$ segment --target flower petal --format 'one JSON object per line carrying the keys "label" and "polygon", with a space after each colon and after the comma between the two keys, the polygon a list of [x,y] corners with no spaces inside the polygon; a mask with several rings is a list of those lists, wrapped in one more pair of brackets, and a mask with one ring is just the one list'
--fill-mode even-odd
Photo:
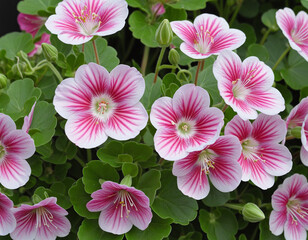
{"label": "flower petal", "polygon": [[287,216],[285,211],[277,211],[273,210],[270,215],[269,222],[270,231],[275,235],[277,236],[281,234],[282,234],[286,220],[287,220]]}
{"label": "flower petal", "polygon": [[302,145],[300,152],[300,158],[302,162],[305,166],[308,166],[308,152]]}
{"label": "flower petal", "polygon": [[212,37],[214,37],[222,30],[230,29],[229,28],[229,26],[227,22],[224,18],[220,17],[215,16],[217,15],[205,13],[200,15],[199,15],[195,18],[194,22],[194,26],[196,30],[204,31],[208,31]]}
{"label": "flower petal", "polygon": [[196,38],[196,32],[197,32],[194,26],[190,21],[185,20],[183,21],[172,21],[170,24],[173,32],[181,39],[189,45],[192,46],[194,45],[194,41]]}
{"label": "flower petal", "polygon": [[278,189],[273,193],[271,203],[274,210],[279,211],[284,211],[286,210],[286,206],[289,200],[290,195],[289,194],[285,188],[284,189],[283,185],[279,185]]}
{"label": "flower petal", "polygon": [[302,175],[298,174],[294,174],[290,177],[285,179],[282,186],[283,186],[283,189],[289,194],[288,198],[289,197],[293,196],[298,194],[297,193],[301,192],[301,188],[306,184],[307,184],[307,179]]}
{"label": "flower petal", "polygon": [[182,42],[180,46],[180,50],[186,55],[191,58],[196,59],[204,59],[210,56],[212,54],[210,53],[204,53],[204,54],[197,51],[192,45],[185,43],[187,42]]}
{"label": "flower petal", "polygon": [[17,240],[21,239],[26,240],[31,240],[35,239],[37,233],[37,229],[36,225],[37,223],[36,214],[32,206],[27,206],[25,209],[23,204],[22,206],[17,209],[14,214],[17,221],[17,225],[15,229],[10,235],[12,239]]}
{"label": "flower petal", "polygon": [[225,128],[225,135],[233,135],[235,136],[241,141],[247,138],[251,135],[252,129],[253,131],[252,124],[247,120],[245,121],[241,119],[237,114],[229,123],[228,122]]}
{"label": "flower petal", "polygon": [[152,214],[151,209],[149,206],[149,204],[147,205],[148,207],[143,207],[137,202],[134,203],[138,206],[137,207],[138,211],[131,211],[129,217],[129,221],[134,225],[141,230],[145,230],[148,226],[150,223],[152,219]]}
{"label": "flower petal", "polygon": [[30,111],[29,115],[24,117],[24,122],[22,128],[22,130],[28,133],[32,122],[34,110],[35,106],[37,102],[35,102],[32,107]]}
{"label": "flower petal", "polygon": [[190,153],[189,154],[189,155],[182,159],[178,160],[173,163],[173,167],[172,172],[174,176],[183,176],[189,174],[192,170],[197,162],[199,157],[200,151],[195,151]]}
{"label": "flower petal", "polygon": [[13,202],[5,195],[1,193],[0,194],[0,235],[2,236],[6,235],[14,230],[16,226],[16,220],[11,209],[13,208]]}
{"label": "flower petal", "polygon": [[303,226],[294,221],[290,214],[287,217],[287,221],[284,228],[284,235],[287,240],[306,240],[307,238],[307,232]]}
{"label": "flower petal", "polygon": [[301,130],[301,136],[302,146],[306,149],[304,150],[308,151],[308,114],[307,114],[303,122]]}
{"label": "flower petal", "polygon": [[240,157],[238,160],[239,163],[242,169],[242,181],[249,181],[251,177],[250,165],[249,160],[246,159],[242,153]]}
{"label": "flower petal", "polygon": [[281,9],[276,12],[276,17],[277,23],[280,28],[289,41],[294,43],[293,38],[292,40],[291,32],[295,25],[295,15],[293,11],[289,8],[283,8],[285,9]]}
{"label": "flower petal", "polygon": [[264,190],[265,190],[272,187],[274,185],[275,179],[274,177],[266,172],[262,163],[263,162],[259,160],[257,161],[250,160],[249,162],[250,166],[251,176],[251,181],[257,186]]}
{"label": "flower petal", "polygon": [[286,123],[288,128],[292,128],[298,126],[302,126],[302,124],[305,118],[308,113],[308,97],[302,99],[299,104],[294,107],[291,111],[289,115],[286,120]]}
{"label": "flower petal", "polygon": [[9,116],[2,113],[0,113],[0,135],[1,139],[5,136],[9,134],[11,131],[16,130],[16,126],[15,123]]}
{"label": "flower petal", "polygon": [[25,31],[29,33],[34,37],[40,28],[44,23],[44,18],[39,16],[26,14],[22,13],[19,13],[17,19],[17,21],[20,27],[20,29]]}

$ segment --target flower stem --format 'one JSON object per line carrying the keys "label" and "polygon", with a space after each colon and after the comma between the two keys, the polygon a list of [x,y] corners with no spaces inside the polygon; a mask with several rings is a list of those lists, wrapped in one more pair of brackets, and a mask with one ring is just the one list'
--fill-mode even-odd
{"label": "flower stem", "polygon": [[84,54],[85,45],[83,42],[82,47],[82,51]]}
{"label": "flower stem", "polygon": [[263,36],[260,42],[260,45],[263,45],[265,42],[267,38],[268,37],[272,30],[269,28],[268,29]]}
{"label": "flower stem", "polygon": [[225,203],[223,206],[236,210],[242,211],[243,210],[243,206],[239,204]]}
{"label": "flower stem", "polygon": [[87,149],[87,160],[89,163],[92,159],[92,154],[91,149]]}
{"label": "flower stem", "polygon": [[160,66],[166,49],[166,47],[162,47],[161,50],[156,66],[155,72],[154,83],[155,84],[157,80],[159,69]]}
{"label": "flower stem", "polygon": [[85,167],[86,164],[83,162],[83,160],[76,155],[75,155],[74,159],[75,157],[75,161],[76,159],[78,163],[83,167]]}
{"label": "flower stem", "polygon": [[60,73],[59,72],[54,66],[51,62],[47,62],[46,64],[52,71],[58,79],[60,83],[64,80],[63,79]]}
{"label": "flower stem", "polygon": [[231,27],[236,18],[239,11],[242,5],[243,1],[244,0],[238,0],[238,2],[235,10],[229,23],[230,27]]}
{"label": "flower stem", "polygon": [[150,49],[147,45],[146,47],[145,45],[142,59],[141,66],[141,72],[143,76],[145,75],[146,71],[146,69],[148,61],[149,53]]}
{"label": "flower stem", "polygon": [[228,107],[228,106],[225,102],[225,104],[222,109],[222,112],[225,112]]}
{"label": "flower stem", "polygon": [[201,71],[203,71],[205,63],[205,59],[204,58],[201,62]]}
{"label": "flower stem", "polygon": [[290,50],[290,48],[291,50],[290,45],[281,55],[276,62],[272,69],[274,71],[282,60],[283,60]]}
{"label": "flower stem", "polygon": [[198,64],[195,77],[195,85],[197,86],[199,72],[201,65],[201,61],[198,61]]}
{"label": "flower stem", "polygon": [[97,64],[100,64],[97,50],[96,45],[94,39],[92,42],[95,55]]}

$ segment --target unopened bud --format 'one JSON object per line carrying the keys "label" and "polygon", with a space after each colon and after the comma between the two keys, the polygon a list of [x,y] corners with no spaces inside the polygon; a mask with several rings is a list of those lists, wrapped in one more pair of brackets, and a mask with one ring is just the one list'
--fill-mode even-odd
{"label": "unopened bud", "polygon": [[165,13],[165,9],[163,4],[159,2],[159,3],[154,4],[151,8],[152,13],[156,15],[157,16],[159,16]]}
{"label": "unopened bud", "polygon": [[171,64],[176,66],[177,65],[178,65],[180,58],[180,56],[178,52],[176,52],[178,51],[172,48],[169,52],[168,59]]}
{"label": "unopened bud", "polygon": [[296,138],[300,139],[301,137],[301,126],[298,126],[291,129],[291,135],[295,137]]}
{"label": "unopened bud", "polygon": [[52,62],[57,61],[58,57],[58,50],[53,45],[45,43],[42,43],[42,50],[45,57],[48,61]]}
{"label": "unopened bud", "polygon": [[255,204],[253,203],[248,203],[244,205],[242,212],[242,214],[244,218],[244,220],[248,221],[253,223],[258,222],[266,218],[265,217],[265,216],[261,209]]}
{"label": "unopened bud", "polygon": [[156,31],[155,38],[157,42],[158,42],[161,47],[165,47],[169,46],[171,42],[173,37],[173,33],[171,28],[170,23],[168,19],[164,19],[161,23]]}
{"label": "unopened bud", "polygon": [[0,89],[2,89],[6,87],[7,85],[7,77],[3,74],[0,73]]}

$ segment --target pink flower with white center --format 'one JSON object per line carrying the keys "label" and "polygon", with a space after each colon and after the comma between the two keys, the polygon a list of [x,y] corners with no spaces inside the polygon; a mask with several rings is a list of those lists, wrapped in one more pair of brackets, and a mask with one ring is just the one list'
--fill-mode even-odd
{"label": "pink flower with white center", "polygon": [[190,152],[203,150],[205,146],[214,143],[217,138],[224,123],[224,116],[221,110],[209,107],[210,99],[207,91],[200,87],[190,84],[186,84],[179,88],[174,94],[173,99],[169,97],[163,97],[156,100],[152,106],[150,117],[151,123],[157,130],[154,137],[154,141],[155,149],[161,157],[167,160],[178,160],[186,157]]}
{"label": "pink flower with white center", "polygon": [[273,210],[270,215],[269,223],[271,232],[277,236],[284,232],[284,237],[288,240],[306,240],[307,236],[308,224],[308,185],[306,177],[299,174],[295,174],[290,177],[286,178],[284,181],[272,195],[272,204]]}
{"label": "pink flower with white center", "polygon": [[102,189],[96,191],[91,194],[92,200],[87,203],[87,209],[92,212],[96,212],[100,211],[99,224],[100,228],[107,232],[120,235],[130,231],[133,225],[142,230],[146,229],[151,221],[152,217],[152,213],[149,204],[149,199],[143,192],[132,187],[130,187],[109,181],[106,181],[101,185]]}
{"label": "pink flower with white center", "polygon": [[56,34],[61,41],[67,44],[78,45],[89,41],[95,36],[105,36],[110,35],[119,31],[124,27],[126,19],[128,15],[128,6],[126,0],[63,0],[56,8],[56,14],[49,17],[45,24],[47,28],[51,33]]}
{"label": "pink flower with white center", "polygon": [[0,194],[0,236],[2,236],[6,235],[10,233],[15,229],[16,225],[16,220],[12,211],[13,207],[13,202],[5,195],[1,193]]}
{"label": "pink flower with white center", "polygon": [[40,54],[42,50],[42,46],[41,48],[42,43],[45,43],[50,44],[50,35],[46,33],[43,33],[39,41],[35,42],[34,45],[35,46],[33,50],[29,53],[28,54],[29,57],[31,57],[35,55],[36,54]]}
{"label": "pink flower with white center", "polygon": [[5,187],[9,189],[15,189],[24,185],[28,181],[31,174],[31,169],[28,163],[25,159],[31,157],[35,152],[35,148],[33,139],[23,130],[16,130],[16,126],[13,120],[8,116],[4,114],[0,113],[0,183]]}
{"label": "pink flower with white center", "polygon": [[151,7],[152,14],[153,13],[155,16],[159,16],[164,14],[165,13],[165,9],[163,4],[159,2],[155,4]]}
{"label": "pink flower with white center", "polygon": [[146,126],[148,119],[148,115],[143,105],[139,102],[145,90],[145,82],[141,74],[134,68],[124,65],[119,65],[109,73],[104,67],[94,63],[90,63],[87,65],[83,65],[78,68],[74,78],[66,79],[59,84],[55,92],[53,103],[57,112],[63,117],[68,119],[65,126],[65,131],[67,136],[73,143],[82,148],[93,148],[98,146],[105,142],[108,136],[118,140],[127,140],[136,137],[142,129]]}
{"label": "pink flower with white center", "polygon": [[308,114],[307,114],[303,122],[301,130],[301,137],[302,145],[300,153],[300,157],[302,162],[305,166],[308,166]]}
{"label": "pink flower with white center", "polygon": [[291,47],[295,50],[308,62],[308,17],[307,12],[301,11],[295,16],[293,10],[289,8],[285,8],[277,11],[276,16],[277,23],[280,28],[285,36],[288,40]]}
{"label": "pink flower with white center", "polygon": [[226,49],[233,50],[241,46],[245,42],[246,38],[245,34],[241,31],[236,29],[230,29],[228,24],[225,19],[216,16],[212,14],[205,13],[200,15],[195,18],[194,23],[186,20],[182,21],[175,21],[171,22],[171,27],[174,33],[180,38],[184,41],[180,46],[181,51],[188,56],[195,59],[204,59],[214,54],[215,55],[219,54],[222,50]]}
{"label": "pink flower with white center", "polygon": [[174,162],[173,167],[173,175],[177,176],[177,184],[182,193],[188,196],[198,200],[205,198],[208,194],[210,190],[210,185],[208,180],[208,176],[213,184],[220,192],[228,192],[232,191],[241,183],[242,173],[241,167],[237,160],[238,160],[241,154],[241,146],[239,141],[236,137],[229,135],[231,136],[222,136],[218,138],[214,144],[206,146],[202,151],[197,151],[189,153],[189,155],[183,159]]}
{"label": "pink flower with white center", "polygon": [[36,103],[37,102],[35,102],[32,107],[30,112],[29,115],[24,117],[24,122],[22,128],[22,130],[28,133],[32,122],[34,110]]}
{"label": "pink flower with white center", "polygon": [[226,103],[231,106],[234,111],[243,119],[256,119],[258,115],[257,110],[268,115],[275,115],[284,110],[285,108],[285,102],[280,92],[272,86],[274,82],[274,75],[271,69],[256,57],[248,57],[242,62],[238,55],[231,51],[223,51],[218,57],[213,66],[213,73],[218,82],[218,86],[220,94]]}
{"label": "pink flower with white center", "polygon": [[237,115],[225,126],[225,135],[234,135],[240,140],[242,147],[242,153],[238,161],[241,165],[243,174],[241,180],[246,181],[251,180],[255,185],[265,190],[273,186],[275,180],[274,176],[281,176],[289,172],[292,167],[292,156],[287,147],[279,144],[283,139],[287,131],[285,123],[279,115],[271,116],[260,114],[256,120],[251,124],[249,120],[244,121]]}
{"label": "pink flower with white center", "polygon": [[71,229],[71,225],[69,221],[65,216],[68,214],[66,210],[56,204],[57,199],[54,197],[49,197],[36,204],[32,206],[23,204],[19,207],[13,210],[17,223],[15,230],[10,234],[11,238],[15,240],[54,240],[58,237],[64,237],[68,235]]}

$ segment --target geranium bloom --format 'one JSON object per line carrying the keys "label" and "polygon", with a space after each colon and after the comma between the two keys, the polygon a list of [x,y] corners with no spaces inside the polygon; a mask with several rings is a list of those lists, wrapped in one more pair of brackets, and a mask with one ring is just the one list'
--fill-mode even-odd
{"label": "geranium bloom", "polygon": [[[44,24],[46,20],[46,18],[34,15],[32,15],[20,13],[18,16],[17,20],[21,30],[23,30],[31,34],[33,38],[34,38],[38,31]],[[29,53],[28,54],[30,57],[41,50],[41,45],[42,43],[46,43],[50,44],[50,35],[46,33],[43,33],[40,39],[40,40],[35,43],[35,48]]]}
{"label": "geranium bloom", "polygon": [[34,141],[25,131],[21,130],[16,130],[16,126],[13,120],[8,116],[4,114],[0,113],[0,183],[5,187],[9,189],[15,189],[19,187],[24,185],[28,181],[31,174],[31,169],[27,161],[25,160],[33,155],[35,151]]}
{"label": "geranium bloom", "polygon": [[34,110],[36,103],[37,102],[35,102],[32,107],[30,112],[29,115],[24,117],[24,122],[22,128],[22,130],[28,133],[32,122]]}
{"label": "geranium bloom", "polygon": [[120,30],[124,27],[126,19],[128,15],[128,7],[125,0],[65,0],[60,2],[56,8],[56,14],[49,17],[45,25],[50,32],[57,35],[60,40],[65,43],[75,45],[81,44],[89,41],[95,36],[104,36],[112,34]]}
{"label": "geranium bloom", "polygon": [[130,187],[109,181],[105,181],[102,185],[102,189],[96,191],[91,194],[92,200],[87,203],[87,207],[89,211],[96,212],[100,211],[99,224],[100,228],[105,231],[120,235],[129,231],[133,225],[142,230],[146,229],[151,221],[152,217],[152,213],[149,204],[149,199],[143,192],[132,187]]}
{"label": "geranium bloom", "polygon": [[301,132],[301,137],[302,145],[300,154],[301,160],[304,165],[308,166],[308,115],[307,113],[306,117],[303,122]]}
{"label": "geranium bloom", "polygon": [[274,75],[271,69],[256,57],[247,57],[242,64],[241,60],[237,54],[231,51],[223,51],[218,57],[213,66],[213,72],[218,82],[218,86],[220,93],[226,104],[230,105],[235,112],[243,119],[256,119],[258,115],[257,110],[268,115],[273,115],[277,114],[285,109],[285,102],[280,92],[272,86],[274,82]]}
{"label": "geranium bloom", "polygon": [[280,28],[285,36],[288,40],[291,47],[295,50],[303,57],[308,61],[308,17],[307,12],[301,11],[295,16],[293,10],[289,8],[285,8],[277,11],[276,16],[277,23]]}
{"label": "geranium bloom", "polygon": [[163,97],[156,100],[152,106],[150,117],[151,123],[157,130],[154,137],[154,142],[155,148],[159,155],[167,160],[178,160],[186,157],[190,152],[203,150],[206,145],[214,143],[217,138],[224,123],[224,116],[221,110],[214,108],[209,108],[210,100],[207,91],[200,87],[190,84],[186,84],[178,89],[174,94],[173,99],[169,97]]}
{"label": "geranium bloom", "polygon": [[273,116],[269,116],[261,113],[252,125],[249,120],[244,121],[237,115],[225,126],[225,135],[234,135],[239,139],[242,145],[242,153],[239,159],[239,162],[242,168],[243,173],[242,180],[245,181],[251,180],[254,184],[262,189],[267,189],[273,186],[274,182],[274,176],[281,176],[289,172],[292,167],[292,156],[287,147],[286,147],[278,143],[283,140],[287,130],[284,122],[279,115]]}
{"label": "geranium bloom", "polygon": [[16,220],[13,214],[12,210],[13,206],[13,202],[5,195],[1,193],[0,194],[0,235],[2,236],[6,235],[10,233],[15,229],[16,225]]}
{"label": "geranium bloom", "polygon": [[136,137],[139,133],[147,124],[148,115],[142,104],[139,101],[143,94],[145,89],[145,83],[141,74],[134,68],[124,65],[119,65],[109,73],[105,68],[94,63],[80,66],[76,72],[75,78],[66,79],[59,84],[55,92],[55,96],[53,101],[56,111],[63,117],[68,119],[65,126],[65,131],[68,138],[79,147],[84,148],[93,148],[98,146],[105,142],[108,136],[118,140],[127,140]]}
{"label": "geranium bloom", "polygon": [[171,22],[171,27],[174,33],[180,38],[184,41],[180,46],[181,51],[188,56],[195,59],[205,59],[213,54],[218,55],[222,50],[227,49],[233,50],[241,46],[245,42],[246,38],[245,34],[241,31],[236,29],[230,29],[228,24],[224,18],[218,17],[214,15],[205,13],[200,15],[195,18],[194,23],[186,20],[182,21],[175,21]]}
{"label": "geranium bloom", "polygon": [[307,179],[303,175],[295,174],[290,177],[286,178],[284,181],[272,195],[272,204],[273,210],[270,215],[269,223],[271,232],[275,235],[280,235],[284,230],[284,235],[287,240],[306,240],[307,236],[308,224],[308,186]]}
{"label": "geranium bloom", "polygon": [[64,237],[68,235],[70,231],[71,225],[68,219],[65,217],[68,213],[63,208],[56,204],[57,199],[54,197],[49,197],[36,204],[32,206],[23,204],[19,208],[14,209],[14,213],[17,223],[16,229],[10,234],[11,238],[15,240],[51,240],[56,239],[57,236]]}
{"label": "geranium bloom", "polygon": [[237,161],[241,154],[241,146],[239,141],[236,137],[229,135],[231,136],[222,136],[218,138],[214,144],[206,146],[202,151],[191,152],[187,157],[174,162],[173,167],[173,173],[177,178],[178,187],[184,194],[197,200],[205,198],[208,194],[210,189],[210,185],[208,181],[208,175],[215,188],[222,192],[228,192],[232,191],[240,184],[242,175],[241,167]]}

